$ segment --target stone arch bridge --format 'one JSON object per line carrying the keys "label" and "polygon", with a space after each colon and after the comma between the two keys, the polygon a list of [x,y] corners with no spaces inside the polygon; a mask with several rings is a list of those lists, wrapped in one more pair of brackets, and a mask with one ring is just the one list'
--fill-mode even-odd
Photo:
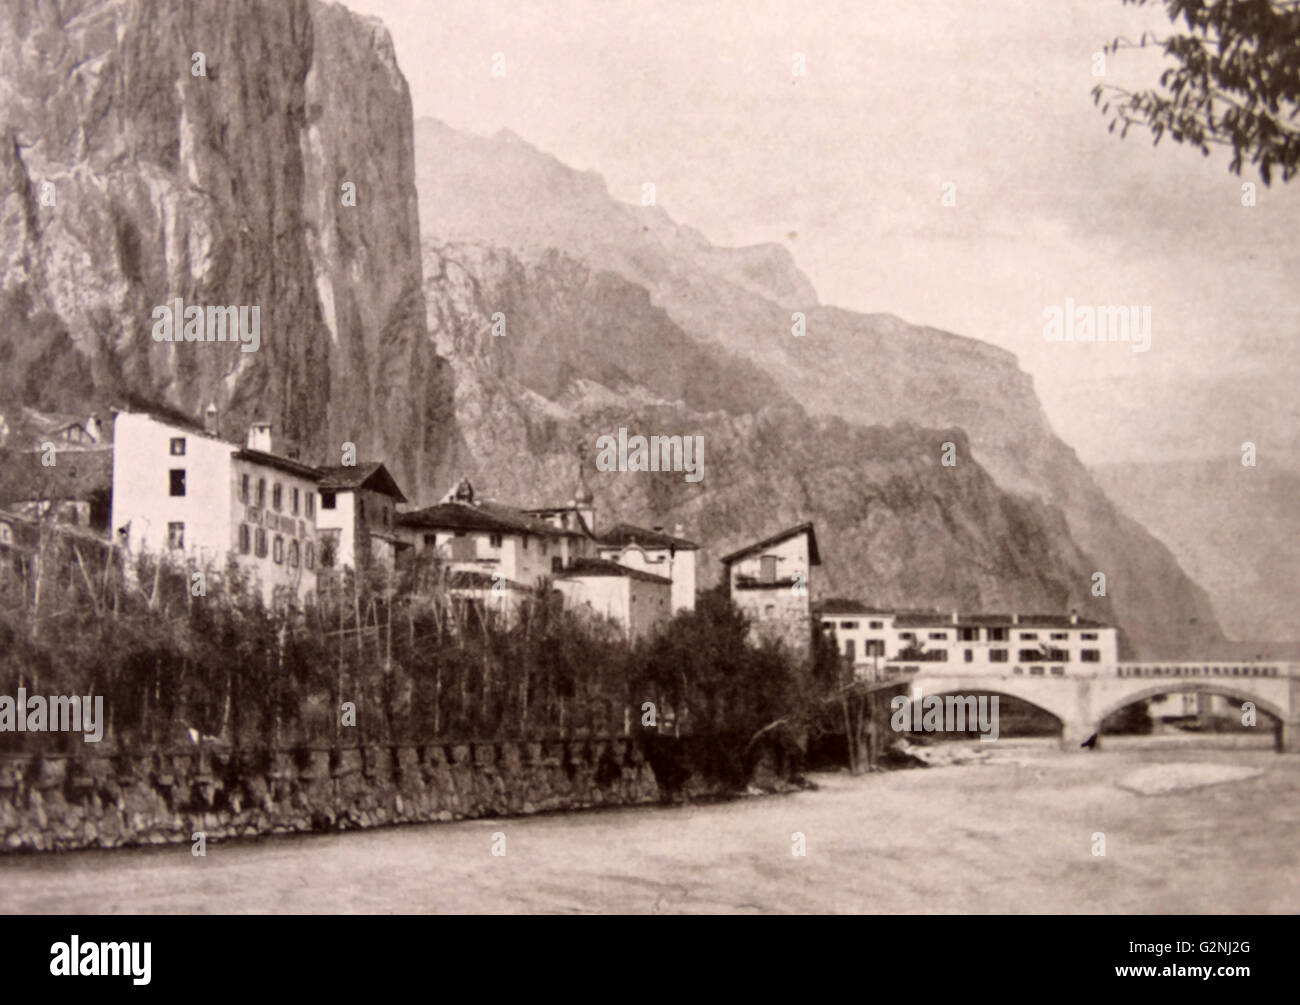
{"label": "stone arch bridge", "polygon": [[1062,748],[1076,750],[1092,735],[1099,734],[1102,721],[1111,714],[1136,701],[1162,694],[1202,691],[1254,703],[1257,713],[1266,712],[1277,721],[1276,746],[1279,751],[1300,753],[1300,664],[1277,662],[1129,662],[1101,666],[1071,673],[1049,674],[1045,667],[1009,668],[1004,672],[955,672],[941,666],[923,667],[909,678],[912,698],[932,694],[997,693],[1015,697],[1050,713],[1062,722]]}

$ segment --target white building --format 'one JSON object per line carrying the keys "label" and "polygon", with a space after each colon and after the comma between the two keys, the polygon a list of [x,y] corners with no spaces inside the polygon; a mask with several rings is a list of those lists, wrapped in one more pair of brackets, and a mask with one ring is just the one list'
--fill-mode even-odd
{"label": "white building", "polygon": [[672,616],[673,581],[665,577],[602,559],[579,558],[555,579],[555,586],[565,597],[566,606],[574,608],[586,607],[598,616],[607,617],[617,622],[631,640],[651,633]]}
{"label": "white building", "polygon": [[756,638],[774,638],[783,641],[797,652],[806,654],[811,651],[813,625],[811,605],[812,568],[821,564],[813,523],[803,523],[731,553],[721,560],[727,571],[727,584],[730,598],[751,620],[751,634]]}
{"label": "white building", "polygon": [[315,525],[318,469],[271,453],[271,424],[254,423],[244,448],[215,436],[215,409],[209,408],[207,428],[140,412],[117,412],[114,422],[113,491],[111,523],[117,542],[132,552],[151,552],[181,559],[206,572],[220,574],[232,554],[269,604],[294,596],[305,602],[316,589],[317,543]]}
{"label": "white building", "polygon": [[1062,676],[1068,673],[1088,672],[1118,663],[1117,628],[1071,615],[1033,615],[1011,614],[971,615],[954,612],[891,612],[848,601],[827,601],[817,606],[823,632],[833,634],[842,656],[852,661],[859,671],[916,671],[924,664],[945,663],[955,672],[984,671],[1013,674]]}
{"label": "white building", "polygon": [[320,503],[316,523],[320,546],[320,564],[322,568],[367,568],[376,564],[391,568],[399,542],[396,529],[397,505],[407,501],[395,480],[382,463],[370,462],[356,465],[322,468],[319,486]]}
{"label": "white building", "polygon": [[662,527],[648,529],[620,522],[596,538],[596,552],[598,557],[632,569],[666,578],[672,583],[671,606],[673,612],[694,610],[696,597],[696,577],[698,545],[680,536],[682,529],[678,524],[676,536],[665,534]]}

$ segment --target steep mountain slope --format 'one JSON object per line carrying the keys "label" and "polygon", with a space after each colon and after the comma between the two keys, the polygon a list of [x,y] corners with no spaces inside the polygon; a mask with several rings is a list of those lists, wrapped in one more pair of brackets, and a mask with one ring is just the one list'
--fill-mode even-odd
{"label": "steep mountain slope", "polygon": [[[2,392],[33,404],[82,408],[90,398],[106,403],[131,392],[198,412],[210,398],[222,409],[224,431],[233,437],[258,412],[309,453],[335,454],[346,439],[368,454],[383,449],[407,477],[417,478],[433,444],[429,410],[438,382],[437,365],[424,338],[409,96],[385,29],[341,8],[298,0],[152,3],[141,0],[74,0],[56,5],[20,0],[0,6],[0,330],[4,330]],[[154,342],[152,309],[180,297],[186,305],[260,306],[260,349],[246,354],[231,344]],[[356,206],[342,205],[342,183],[356,184]],[[207,75],[192,74],[194,50],[204,54]]]}
{"label": "steep mountain slope", "polygon": [[1300,593],[1300,475],[1262,459],[1257,467],[1244,467],[1237,455],[1220,460],[1099,465],[1092,472],[1110,497],[1169,546],[1183,567],[1209,590],[1226,633],[1235,640],[1292,640],[1300,638],[1295,604]]}
{"label": "steep mountain slope", "polygon": [[[716,249],[690,228],[677,226],[660,207],[633,207],[611,199],[599,175],[576,172],[507,131],[488,138],[465,136],[430,118],[416,122],[416,171],[423,238],[509,248],[527,257],[547,248],[559,249],[596,271],[607,270],[649,290],[651,302],[692,338],[718,345],[765,373],[782,393],[810,413],[872,426],[903,421],[930,428],[960,427],[969,435],[970,453],[1004,489],[1060,507],[1071,536],[1107,578],[1107,588],[1132,636],[1144,650],[1173,656],[1222,637],[1206,595],[1183,572],[1167,549],[1112,505],[1070,448],[1053,435],[1028,378],[1011,354],[981,342],[881,315],[866,315],[818,304],[811,285],[780,245]],[[792,313],[805,314],[807,335],[792,335]],[[878,588],[864,581],[859,585],[874,597]],[[937,456],[941,443],[926,444]]]}
{"label": "steep mountain slope", "polygon": [[[1069,610],[1106,620],[1116,616],[1110,602],[1087,593],[1091,562],[1071,541],[1058,510],[1002,492],[977,462],[941,467],[938,447],[952,440],[961,456],[970,456],[964,432],[905,426],[863,428],[834,417],[812,417],[751,365],[715,346],[693,342],[650,302],[644,289],[551,251],[518,257],[506,250],[425,242],[425,293],[432,333],[453,374],[457,438],[443,477],[467,475],[482,493],[537,504],[568,499],[583,463],[604,525],[616,518],[683,526],[684,535],[707,544],[701,571],[706,582],[716,574],[716,557],[750,540],[809,518],[816,519],[824,565],[814,583],[815,594],[867,593],[885,603],[974,609]],[[704,478],[692,484],[680,473],[594,471],[595,439],[622,427],[633,433],[702,437]],[[504,337],[490,335],[492,313],[508,318]],[[688,361],[689,383],[682,383],[682,358]]]}

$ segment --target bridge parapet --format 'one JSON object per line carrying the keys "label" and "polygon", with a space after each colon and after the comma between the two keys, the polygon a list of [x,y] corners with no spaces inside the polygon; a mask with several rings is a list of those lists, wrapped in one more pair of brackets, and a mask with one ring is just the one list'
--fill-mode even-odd
{"label": "bridge parapet", "polygon": [[1174,662],[1130,662],[1115,664],[1115,677],[1179,677],[1183,678],[1268,677],[1300,677],[1300,664],[1281,662],[1226,662],[1216,661]]}

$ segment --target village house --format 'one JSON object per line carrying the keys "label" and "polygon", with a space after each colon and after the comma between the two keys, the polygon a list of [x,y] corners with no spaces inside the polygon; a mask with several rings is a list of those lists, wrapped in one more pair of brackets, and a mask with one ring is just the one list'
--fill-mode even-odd
{"label": "village house", "polygon": [[598,558],[580,558],[555,578],[555,586],[565,598],[566,607],[586,608],[596,615],[614,620],[626,632],[629,639],[636,639],[649,634],[672,617],[673,581],[666,577]]}
{"label": "village house", "polygon": [[973,614],[930,612],[898,612],[869,607],[855,601],[829,600],[817,605],[822,632],[833,636],[841,655],[855,666],[859,674],[916,671],[925,663],[947,663],[956,672],[983,671],[1041,676],[1063,676],[1072,671],[1090,672],[1103,664],[1113,666],[1119,659],[1116,627],[1070,615],[996,614]]}
{"label": "village house", "polygon": [[727,591],[733,602],[751,620],[751,635],[756,639],[779,639],[796,652],[806,656],[811,654],[813,631],[811,600],[811,570],[821,564],[813,523],[805,522],[724,556],[721,560],[726,572]]}
{"label": "village house", "polygon": [[387,468],[380,461],[353,465],[322,468],[319,489],[320,498],[316,518],[320,565],[322,569],[346,569],[393,568],[397,552],[407,546],[397,534],[397,505],[408,501]]}
{"label": "village house", "polygon": [[316,538],[317,468],[271,452],[271,423],[257,422],[250,427],[244,447],[216,435],[216,407],[209,406],[204,427],[145,412],[118,411],[114,423],[112,526],[116,541],[130,552],[150,552],[177,558],[204,572],[220,574],[232,554],[268,604],[312,597],[316,588],[318,547]]}
{"label": "village house", "polygon": [[575,559],[590,554],[590,535],[584,530],[563,527],[516,508],[477,497],[470,482],[464,478],[437,505],[396,515],[395,528],[399,542],[408,546],[414,559],[432,552],[450,574],[461,574],[450,582],[454,595],[497,602],[504,595],[513,606],[543,581],[565,570]]}
{"label": "village house", "polygon": [[620,522],[596,537],[596,553],[598,557],[626,567],[666,578],[672,583],[671,611],[694,610],[696,597],[696,557],[700,546],[681,537],[682,527],[678,523],[675,536],[664,533],[662,526],[649,529]]}
{"label": "village house", "polygon": [[84,418],[23,408],[7,417],[0,417],[0,452],[6,475],[0,482],[0,505],[12,512],[61,524],[83,527],[108,534],[112,470],[112,445],[97,413]]}

